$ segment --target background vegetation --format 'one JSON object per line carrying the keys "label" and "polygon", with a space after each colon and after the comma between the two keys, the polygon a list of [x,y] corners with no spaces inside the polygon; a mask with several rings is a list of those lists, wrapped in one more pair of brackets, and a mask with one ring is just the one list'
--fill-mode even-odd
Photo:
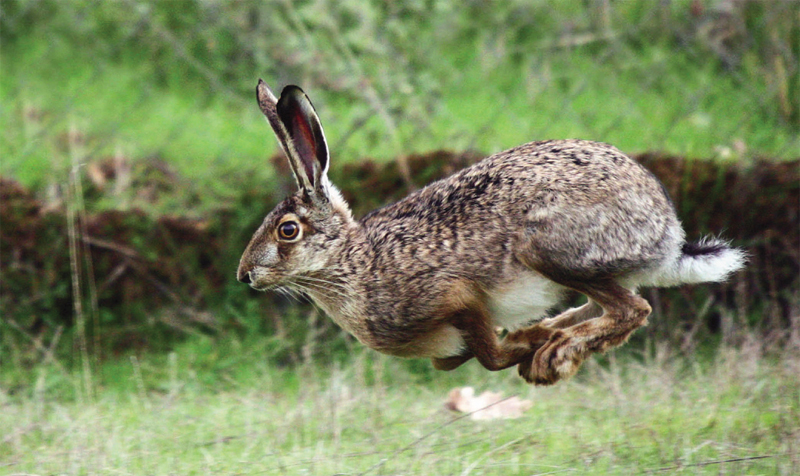
{"label": "background vegetation", "polygon": [[[362,474],[532,474],[558,471],[609,472],[655,471],[795,473],[799,471],[800,397],[796,376],[800,366],[800,221],[800,8],[795,1],[743,0],[513,1],[179,1],[1,0],[0,11],[0,406],[0,459],[0,472],[150,472],[295,472]],[[728,284],[645,291],[655,310],[650,324],[627,349],[597,360],[574,381],[551,390],[525,387],[509,372],[490,374],[471,366],[451,374],[434,373],[425,361],[394,361],[364,350],[311,306],[257,293],[235,282],[233,274],[241,251],[262,217],[293,186],[271,134],[256,106],[252,91],[261,76],[276,90],[286,83],[300,84],[314,100],[332,146],[334,177],[360,214],[491,153],[531,140],[577,137],[610,142],[645,163],[664,181],[691,236],[720,232],[751,253],[751,266]],[[452,418],[439,407],[448,387],[465,384],[501,389],[537,400],[529,418],[491,428]]]}

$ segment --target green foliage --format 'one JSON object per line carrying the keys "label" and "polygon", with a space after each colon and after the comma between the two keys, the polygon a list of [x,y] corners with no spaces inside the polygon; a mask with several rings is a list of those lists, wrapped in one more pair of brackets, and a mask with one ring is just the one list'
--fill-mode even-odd
{"label": "green foliage", "polygon": [[[6,0],[1,7],[0,50],[4,59],[4,73],[0,78],[0,96],[7,112],[0,119],[4,132],[0,173],[13,175],[27,185],[60,181],[70,159],[63,138],[75,129],[88,141],[84,162],[119,153],[132,159],[157,156],[202,188],[201,204],[226,198],[236,186],[219,179],[236,172],[269,180],[269,168],[262,165],[266,138],[270,138],[251,96],[256,77],[264,76],[275,88],[289,82],[301,84],[312,95],[326,125],[337,161],[423,152],[443,147],[495,151],[537,138],[581,137],[612,142],[627,151],[663,150],[681,155],[711,157],[715,155],[793,157],[800,153],[797,116],[798,33],[790,2],[741,1],[725,12],[710,2],[697,12],[690,1],[562,2],[381,2],[309,0],[305,2],[139,1],[112,2],[37,0]],[[186,206],[179,200],[171,208]]]}

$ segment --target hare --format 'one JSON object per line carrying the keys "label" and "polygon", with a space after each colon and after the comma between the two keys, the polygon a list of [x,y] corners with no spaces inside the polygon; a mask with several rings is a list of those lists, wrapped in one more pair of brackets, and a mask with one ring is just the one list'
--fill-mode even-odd
{"label": "hare", "polygon": [[[519,373],[529,383],[548,385],[573,375],[588,356],[623,344],[636,329],[646,324],[652,307],[636,291],[639,286],[669,286],[722,280],[745,264],[745,253],[714,237],[688,244],[672,203],[661,183],[645,168],[608,144],[578,140],[558,140],[528,143],[494,155],[357,220],[327,175],[330,163],[325,135],[312,103],[300,88],[287,85],[278,100],[261,79],[257,87],[257,100],[287,156],[299,189],[267,215],[242,255],[236,278],[258,290],[287,289],[305,293],[340,326],[370,348],[394,356],[431,358],[435,369],[452,370],[474,357],[487,369],[494,371],[517,365]],[[538,322],[571,288],[589,298],[586,304]],[[509,331],[502,338],[497,327]]]}

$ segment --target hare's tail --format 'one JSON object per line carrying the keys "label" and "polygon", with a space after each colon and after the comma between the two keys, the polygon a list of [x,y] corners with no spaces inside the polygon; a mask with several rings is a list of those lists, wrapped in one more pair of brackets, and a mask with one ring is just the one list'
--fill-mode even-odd
{"label": "hare's tail", "polygon": [[662,266],[655,272],[648,275],[639,285],[670,286],[709,282],[723,282],[733,273],[743,268],[747,260],[746,252],[736,248],[732,248],[728,242],[712,237],[707,237],[695,243],[684,243],[679,256],[677,260]]}

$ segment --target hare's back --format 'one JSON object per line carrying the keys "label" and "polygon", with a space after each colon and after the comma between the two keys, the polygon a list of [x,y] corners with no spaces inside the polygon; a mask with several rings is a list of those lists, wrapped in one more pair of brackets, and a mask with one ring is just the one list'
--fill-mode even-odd
{"label": "hare's back", "polygon": [[549,260],[548,266],[573,275],[601,274],[607,272],[622,273],[660,264],[678,251],[683,236],[672,205],[659,181],[641,165],[607,144],[574,140],[529,143],[494,155],[443,180],[434,183],[396,203],[370,213],[361,221],[380,269],[400,269],[413,263],[414,267],[429,266],[423,273],[481,276],[484,283],[502,281],[516,263],[526,263],[535,268],[542,258]]}
{"label": "hare's back", "polygon": [[[580,140],[554,140],[525,144],[494,155],[463,171],[464,177],[458,178],[457,182],[469,183],[479,176],[493,177],[495,182],[504,182],[510,185],[507,191],[513,199],[527,197],[538,199],[542,192],[559,192],[563,194],[562,200],[578,203],[596,203],[602,201],[613,201],[617,198],[656,197],[665,199],[663,204],[672,207],[660,183],[647,169],[612,146],[604,143]],[[621,197],[620,193],[627,191],[631,194]]]}
{"label": "hare's back", "polygon": [[684,235],[672,203],[663,186],[655,176],[640,164],[610,145],[588,141],[566,140],[527,144],[494,157],[495,167],[521,178],[510,191],[508,213],[520,215],[524,225],[519,248],[527,262],[550,268],[557,274],[588,277],[608,274],[619,275],[659,265],[677,257]]}

